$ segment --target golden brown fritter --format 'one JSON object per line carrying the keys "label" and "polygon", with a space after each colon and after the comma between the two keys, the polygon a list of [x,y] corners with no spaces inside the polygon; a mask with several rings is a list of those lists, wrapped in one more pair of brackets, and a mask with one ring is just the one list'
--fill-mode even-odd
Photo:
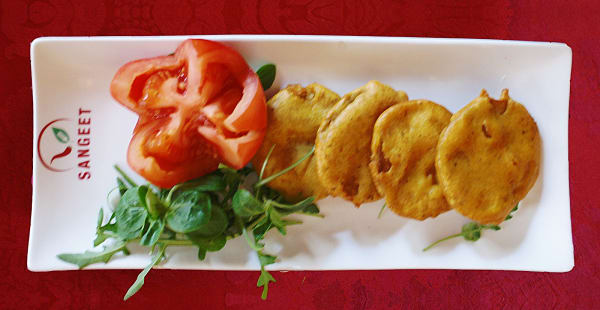
{"label": "golden brown fritter", "polygon": [[372,177],[379,193],[385,198],[387,207],[399,215],[419,220],[437,216],[441,213],[450,209],[436,178],[435,167],[436,148],[439,136],[442,131],[448,124],[452,115],[447,109],[433,102],[425,100],[412,100],[405,103],[400,103],[389,108],[378,118],[373,131],[373,139],[371,145],[371,161],[369,165]]}
{"label": "golden brown fritter", "polygon": [[317,134],[315,154],[317,158],[318,174],[322,184],[328,189],[330,195],[341,197],[351,201],[357,206],[363,203],[376,200],[380,197],[373,183],[368,166],[371,152],[371,141],[374,124],[381,113],[394,104],[407,100],[406,94],[401,91],[397,91],[377,81],[371,81],[365,85],[347,94],[335,105],[321,124]]}
{"label": "golden brown fritter", "polygon": [[524,107],[509,97],[508,90],[503,90],[500,100],[493,100],[484,89],[480,96],[452,116],[450,124],[442,133],[438,142],[438,152],[436,158],[436,165],[439,181],[449,204],[460,213],[482,224],[498,224],[504,220],[511,210],[528,192],[534,184],[539,172],[541,144],[540,137],[536,123]]}
{"label": "golden brown fritter", "polygon": [[[259,174],[264,160],[272,146],[275,145],[265,170],[264,178],[286,168],[298,160],[311,150],[314,144],[317,131],[326,114],[340,99],[339,95],[321,85],[314,83],[304,88],[300,85],[290,85],[279,92],[268,101],[268,127],[263,144],[251,162]],[[316,159],[314,155],[304,161],[300,165],[270,182],[269,187],[277,190],[287,199],[294,202],[310,196],[314,196],[319,199],[327,196],[327,191],[321,184],[317,175]]]}

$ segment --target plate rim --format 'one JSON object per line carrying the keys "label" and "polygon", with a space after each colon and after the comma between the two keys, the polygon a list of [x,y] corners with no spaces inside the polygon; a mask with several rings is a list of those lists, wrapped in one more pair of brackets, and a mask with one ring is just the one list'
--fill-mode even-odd
{"label": "plate rim", "polygon": [[[565,43],[559,42],[489,39],[455,38],[433,38],[378,36],[351,36],[329,35],[279,35],[231,34],[218,35],[192,35],[158,36],[83,36],[58,37],[56,36],[38,37],[31,42],[30,51],[33,102],[33,143],[32,174],[32,211],[30,221],[30,227],[28,243],[27,268],[31,271],[71,270],[72,269],[38,268],[33,265],[31,260],[32,242],[36,220],[35,212],[37,203],[36,187],[37,181],[37,169],[40,164],[36,159],[37,146],[36,141],[36,130],[39,116],[37,112],[38,100],[37,88],[38,78],[36,72],[36,54],[39,46],[44,44],[62,42],[79,42],[83,43],[94,42],[159,41],[183,40],[189,38],[200,38],[224,42],[238,41],[245,42],[265,41],[270,42],[332,42],[367,43],[395,43],[443,45],[485,45],[554,48],[560,49],[568,55],[569,82],[572,76],[572,48]],[[568,202],[567,211],[569,215],[571,264],[567,269],[551,272],[570,272],[574,267],[574,250],[572,229],[570,179],[568,171],[570,170],[568,150],[568,127],[569,122],[567,113],[566,117],[567,131],[567,158],[566,163],[568,192],[567,190]],[[429,268],[425,267],[413,268],[403,268],[389,269],[370,268],[362,269],[315,269],[305,268],[297,270],[389,270],[430,269],[453,270],[511,270],[509,269],[450,268]],[[570,81],[567,90],[566,110],[569,110],[571,86]],[[99,265],[94,265],[85,269],[106,269],[111,270],[132,269],[128,267],[118,268],[93,268]],[[256,270],[254,269],[223,269],[208,268],[200,270]],[[164,268],[159,269],[182,269],[180,268]]]}

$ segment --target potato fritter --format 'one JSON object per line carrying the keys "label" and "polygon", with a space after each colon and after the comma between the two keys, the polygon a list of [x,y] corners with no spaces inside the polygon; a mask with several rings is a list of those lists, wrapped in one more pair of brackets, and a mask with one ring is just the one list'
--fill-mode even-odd
{"label": "potato fritter", "polygon": [[509,97],[508,90],[504,89],[499,100],[492,99],[484,89],[480,96],[452,116],[450,124],[442,133],[438,142],[438,152],[436,158],[436,167],[440,183],[450,206],[465,216],[483,224],[498,224],[504,220],[514,206],[525,196],[535,183],[539,172],[541,145],[540,137],[536,123],[526,109],[520,104]]}
{"label": "potato fritter", "polygon": [[403,101],[408,101],[405,92],[395,90],[377,81],[370,81],[365,85],[345,95],[331,110],[319,128],[316,140],[316,153],[318,168],[318,174],[322,184],[328,189],[330,195],[341,197],[353,202],[357,206],[363,203],[376,200],[380,197],[373,183],[368,166],[370,161],[372,132],[374,124],[381,113],[391,106]]}
{"label": "potato fritter", "polygon": [[[286,168],[298,160],[311,150],[314,144],[317,131],[326,114],[340,99],[339,95],[319,84],[313,83],[304,88],[300,85],[290,85],[279,92],[268,101],[268,127],[263,144],[251,162],[258,174],[271,147],[275,145],[265,170],[264,177],[267,177]],[[321,184],[318,177],[316,161],[314,155],[304,161],[300,165],[270,182],[268,186],[278,191],[288,200],[294,202],[313,195],[317,199],[328,196],[327,190]]]}
{"label": "potato fritter", "polygon": [[387,207],[399,215],[419,220],[437,216],[450,209],[437,180],[435,168],[436,147],[440,133],[448,124],[452,115],[447,109],[433,102],[426,100],[413,100],[392,106],[379,116],[374,127],[371,148],[371,160],[369,165],[372,177],[378,191],[385,199]]}

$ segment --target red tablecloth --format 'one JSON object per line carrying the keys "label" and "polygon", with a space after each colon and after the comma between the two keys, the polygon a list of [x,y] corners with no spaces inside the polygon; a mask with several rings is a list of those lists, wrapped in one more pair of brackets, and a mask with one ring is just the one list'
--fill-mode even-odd
{"label": "red tablecloth", "polygon": [[[600,1],[555,1],[479,0],[468,6],[465,1],[363,1],[274,0],[190,1],[132,0],[2,0],[0,10],[0,88],[2,96],[0,119],[0,134],[2,171],[0,197],[0,266],[0,308],[76,309],[151,308],[171,306],[175,309],[186,307],[209,309],[240,309],[259,308],[299,309],[462,308],[571,308],[590,309],[600,307],[599,241],[600,199],[597,188],[600,183],[600,91],[600,27],[597,20],[600,15]],[[29,43],[38,36],[159,35],[190,34],[237,34],[241,33],[459,37],[566,42],[573,49],[573,58],[569,126],[569,152],[572,220],[575,251],[575,268],[569,273],[546,273],[479,271],[359,271],[274,273],[278,281],[270,290],[268,301],[261,301],[255,283],[257,274],[253,272],[185,271],[153,270],[139,294],[123,304],[121,298],[139,271],[85,271],[34,273],[25,269],[31,208],[32,108]]]}

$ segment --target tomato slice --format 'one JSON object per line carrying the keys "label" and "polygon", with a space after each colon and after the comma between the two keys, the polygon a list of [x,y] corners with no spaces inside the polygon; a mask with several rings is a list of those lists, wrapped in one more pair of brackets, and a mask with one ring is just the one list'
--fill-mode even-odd
{"label": "tomato slice", "polygon": [[265,97],[259,78],[239,53],[223,44],[206,40],[190,39],[181,43],[173,55],[137,60],[126,64],[118,70],[111,84],[111,94],[121,104],[140,116],[128,149],[128,164],[137,172],[153,184],[162,187],[170,187],[178,183],[201,176],[215,170],[220,162],[236,169],[241,168],[247,164],[261,145],[265,132],[267,120]]}

